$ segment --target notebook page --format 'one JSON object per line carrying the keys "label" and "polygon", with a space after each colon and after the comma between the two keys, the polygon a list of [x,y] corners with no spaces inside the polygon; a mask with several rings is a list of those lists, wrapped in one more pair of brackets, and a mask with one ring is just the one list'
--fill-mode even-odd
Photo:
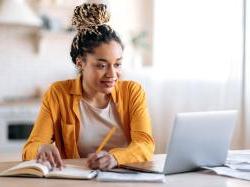
{"label": "notebook page", "polygon": [[21,163],[2,172],[0,175],[14,175],[18,176],[19,175],[23,175],[27,174],[29,175],[33,174],[41,177],[41,176],[45,175],[49,172],[49,168],[46,166],[36,162],[36,160],[29,160],[31,161],[27,161],[21,162]]}
{"label": "notebook page", "polygon": [[57,168],[56,168],[52,171],[51,171],[45,176],[48,178],[62,178],[79,179],[90,179],[94,178],[97,174],[97,171],[89,169],[89,168],[79,166],[71,165],[65,165],[65,167],[61,170]]}

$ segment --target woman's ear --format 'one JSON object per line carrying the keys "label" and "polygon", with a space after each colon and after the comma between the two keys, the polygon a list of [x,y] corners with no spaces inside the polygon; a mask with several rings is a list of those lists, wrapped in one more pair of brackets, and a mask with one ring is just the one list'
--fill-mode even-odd
{"label": "woman's ear", "polygon": [[85,64],[82,58],[83,57],[77,57],[76,59],[76,63],[77,69],[78,69],[82,71],[84,68],[84,64]]}

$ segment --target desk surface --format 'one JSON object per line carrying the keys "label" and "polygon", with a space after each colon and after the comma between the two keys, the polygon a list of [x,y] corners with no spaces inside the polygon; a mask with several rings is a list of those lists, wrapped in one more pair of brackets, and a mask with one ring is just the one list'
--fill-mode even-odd
{"label": "desk surface", "polygon": [[[207,171],[200,171],[198,172],[193,172],[171,175],[166,175],[166,183],[143,183],[143,186],[147,187],[148,186],[152,187],[153,186],[162,187],[160,186],[177,187],[189,186],[194,187],[231,187],[250,187],[250,181],[241,180],[227,177],[219,176]],[[31,178],[10,177],[0,177],[0,187],[23,187],[21,186],[29,187],[66,187],[70,186],[75,187],[89,187],[87,186],[96,187],[103,187],[107,186],[112,187],[118,186],[119,187],[131,187],[135,185],[135,183],[129,183],[121,182],[123,183],[102,182],[98,182],[94,180],[79,180],[57,179]],[[0,162],[0,172],[4,170],[17,164],[19,162]],[[65,160],[65,163],[79,165],[83,163],[83,159],[74,160],[68,159],[70,160]]]}

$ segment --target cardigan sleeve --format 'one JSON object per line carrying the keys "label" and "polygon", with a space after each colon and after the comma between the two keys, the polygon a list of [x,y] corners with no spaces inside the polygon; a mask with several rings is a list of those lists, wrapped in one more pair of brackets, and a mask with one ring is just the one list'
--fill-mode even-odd
{"label": "cardigan sleeve", "polygon": [[54,137],[53,122],[52,117],[49,100],[51,101],[52,93],[52,88],[50,88],[44,95],[43,97],[41,106],[40,111],[37,118],[35,122],[31,133],[26,143],[23,148],[22,157],[23,160],[28,160],[35,159],[37,154],[38,148],[43,144],[48,144],[52,143],[53,135]]}
{"label": "cardigan sleeve", "polygon": [[129,102],[128,107],[129,118],[130,124],[129,124],[131,143],[125,148],[116,148],[109,151],[116,159],[119,164],[147,161],[152,159],[153,153],[155,148],[155,144],[153,139],[150,119],[146,99],[146,95],[144,91],[140,85],[133,83],[129,90],[129,94],[127,102]]}

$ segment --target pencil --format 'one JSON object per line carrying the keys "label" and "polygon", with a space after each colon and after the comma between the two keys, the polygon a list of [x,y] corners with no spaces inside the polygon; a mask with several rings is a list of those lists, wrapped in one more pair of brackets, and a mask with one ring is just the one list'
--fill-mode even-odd
{"label": "pencil", "polygon": [[116,127],[112,127],[112,128],[107,134],[104,138],[100,145],[99,146],[96,151],[96,153],[100,152],[107,143],[115,131],[116,129]]}

